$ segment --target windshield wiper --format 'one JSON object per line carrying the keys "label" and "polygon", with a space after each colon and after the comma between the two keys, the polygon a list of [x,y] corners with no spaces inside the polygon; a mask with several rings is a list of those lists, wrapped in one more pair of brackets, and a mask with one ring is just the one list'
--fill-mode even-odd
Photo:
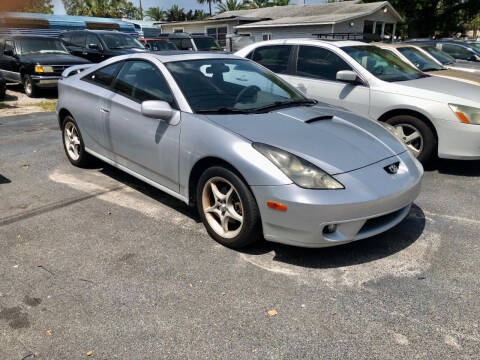
{"label": "windshield wiper", "polygon": [[440,71],[445,69],[431,68],[425,68],[427,69],[423,69],[421,70],[425,72],[428,71]]}
{"label": "windshield wiper", "polygon": [[237,109],[225,107],[221,107],[223,108],[213,109],[207,109],[197,110],[196,113],[203,114],[243,114],[252,113],[252,111],[247,109]]}
{"label": "windshield wiper", "polygon": [[281,101],[277,101],[271,104],[264,106],[252,109],[251,110],[256,112],[260,111],[271,110],[275,108],[278,108],[286,106],[297,105],[314,105],[318,103],[318,101],[313,99],[304,99],[302,100],[293,100]]}

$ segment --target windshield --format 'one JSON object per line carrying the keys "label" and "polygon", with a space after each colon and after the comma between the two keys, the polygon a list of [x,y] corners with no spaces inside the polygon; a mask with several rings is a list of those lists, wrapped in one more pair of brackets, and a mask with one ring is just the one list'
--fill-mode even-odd
{"label": "windshield", "polygon": [[404,81],[417,79],[428,76],[406,63],[389,51],[373,46],[364,45],[366,46],[356,46],[342,47],[342,49],[361,65],[376,77],[384,81],[391,82]]}
{"label": "windshield", "polygon": [[237,112],[246,112],[282,104],[296,102],[312,102],[271,72],[248,60],[234,59],[204,59],[200,60],[178,61],[165,64],[175,79],[194,112],[218,112],[222,111]]}
{"label": "windshield", "polygon": [[469,43],[467,44],[475,49],[475,50],[480,51],[480,43],[476,42],[471,42],[473,43]]}
{"label": "windshield", "polygon": [[21,55],[32,54],[69,54],[69,53],[61,41],[56,39],[39,38],[37,39],[22,39],[18,42],[20,43],[19,50]]}
{"label": "windshield", "polygon": [[148,40],[147,42],[149,47],[148,48],[152,51],[157,51],[172,50],[176,50],[178,49],[175,44],[171,43],[172,42],[157,40]]}
{"label": "windshield", "polygon": [[103,40],[106,44],[108,48],[113,49],[126,49],[133,48],[144,49],[144,46],[138,41],[132,37],[128,35],[117,33],[113,33],[111,34],[102,34],[100,35]]}
{"label": "windshield", "polygon": [[433,60],[427,55],[421,51],[416,48],[410,47],[400,47],[402,48],[397,48],[399,52],[403,55],[410,61],[419,69],[422,71],[431,71],[444,70],[443,66],[440,65]]}
{"label": "windshield", "polygon": [[193,39],[198,50],[221,50],[221,48],[217,42],[216,41],[216,40],[210,37],[194,37]]}
{"label": "windshield", "polygon": [[455,58],[452,57],[446,53],[440,50],[433,46],[423,46],[422,48],[437,60],[443,64],[443,65],[447,65],[455,63]]}

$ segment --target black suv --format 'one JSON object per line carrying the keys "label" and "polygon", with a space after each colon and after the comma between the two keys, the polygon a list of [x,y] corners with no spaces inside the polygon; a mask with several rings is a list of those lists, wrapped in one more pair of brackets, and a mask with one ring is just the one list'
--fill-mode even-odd
{"label": "black suv", "polygon": [[201,51],[221,51],[222,49],[218,43],[214,38],[210,36],[205,34],[173,33],[166,34],[160,34],[159,37],[168,38],[168,40],[176,45],[178,49],[182,50]]}
{"label": "black suv", "polygon": [[146,52],[144,45],[130,35],[120,32],[104,30],[81,30],[77,31],[68,31],[60,34],[60,38],[63,42],[68,50],[74,55],[82,57],[92,62],[98,63],[104,60],[115,56],[138,52]]}
{"label": "black suv", "polygon": [[71,66],[89,63],[89,61],[78,57],[72,56],[64,46],[62,42],[56,38],[42,36],[19,35],[0,38],[0,73],[7,82],[21,83],[24,87],[25,93],[30,97],[36,96],[39,88],[52,88],[56,87],[63,71],[67,68]]}

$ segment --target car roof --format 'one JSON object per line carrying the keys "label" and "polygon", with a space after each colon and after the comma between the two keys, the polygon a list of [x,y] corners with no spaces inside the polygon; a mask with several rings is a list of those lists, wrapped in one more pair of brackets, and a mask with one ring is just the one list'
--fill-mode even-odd
{"label": "car roof", "polygon": [[314,45],[327,44],[338,48],[350,46],[371,46],[367,43],[359,41],[347,40],[324,40],[309,38],[290,38],[288,39],[284,39],[264,41],[256,43],[254,43],[258,46],[270,45],[281,44],[295,44],[299,43],[304,44],[310,44]]}
{"label": "car roof", "polygon": [[61,34],[64,34],[74,32],[89,32],[99,34],[125,34],[129,35],[130,34],[126,33],[116,30],[99,30],[85,29],[81,29],[79,30],[72,30],[66,31]]}
{"label": "car roof", "polygon": [[8,35],[6,36],[1,36],[0,38],[7,39],[19,40],[24,39],[45,39],[58,40],[57,38],[48,36],[36,35]]}
{"label": "car roof", "polygon": [[371,45],[374,45],[379,47],[392,48],[414,47],[419,45],[412,43],[390,43],[374,42],[376,43],[371,43]]}
{"label": "car roof", "polygon": [[177,61],[200,60],[205,59],[230,59],[245,60],[244,58],[234,55],[227,53],[219,53],[204,51],[191,51],[173,50],[171,51],[161,51],[132,54],[127,55],[123,56],[124,59],[133,58],[142,58],[147,59],[152,57],[164,63],[172,62]]}

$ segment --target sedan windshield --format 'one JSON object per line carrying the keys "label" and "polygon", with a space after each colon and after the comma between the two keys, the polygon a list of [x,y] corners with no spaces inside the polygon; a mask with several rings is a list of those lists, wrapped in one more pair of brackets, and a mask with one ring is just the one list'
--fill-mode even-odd
{"label": "sedan windshield", "polygon": [[110,34],[102,34],[101,37],[106,44],[108,48],[113,49],[126,49],[133,48],[144,49],[144,46],[138,41],[132,37],[128,35],[117,33]]}
{"label": "sedan windshield", "polygon": [[268,70],[262,68],[254,63],[247,60],[235,59],[204,59],[200,60],[177,61],[165,64],[178,84],[193,111],[200,113],[243,113],[255,111],[264,111],[271,110],[276,107],[283,107],[303,103],[312,103],[312,100],[308,100],[300,93]]}
{"label": "sedan windshield", "polygon": [[56,39],[41,38],[35,39],[22,39],[18,42],[20,43],[19,50],[21,55],[32,54],[69,54],[69,53],[61,41]]}
{"label": "sedan windshield", "polygon": [[423,49],[437,60],[443,64],[443,65],[447,65],[455,63],[455,58],[452,57],[448,54],[438,49],[434,46],[422,46]]}
{"label": "sedan windshield", "polygon": [[148,40],[147,43],[147,48],[152,51],[159,51],[172,50],[176,50],[178,49],[175,44],[167,41],[157,40]]}
{"label": "sedan windshield", "polygon": [[428,76],[406,63],[389,51],[373,46],[366,45],[364,46],[356,46],[342,47],[342,49],[367,70],[375,76],[383,81],[392,82],[412,80]]}
{"label": "sedan windshield", "polygon": [[217,42],[216,41],[216,40],[210,37],[195,37],[193,39],[198,50],[204,51],[207,50],[221,50],[221,48]]}
{"label": "sedan windshield", "polygon": [[445,68],[437,63],[428,56],[421,51],[413,47],[401,47],[397,50],[403,55],[411,62],[421,71],[433,71],[444,70]]}

